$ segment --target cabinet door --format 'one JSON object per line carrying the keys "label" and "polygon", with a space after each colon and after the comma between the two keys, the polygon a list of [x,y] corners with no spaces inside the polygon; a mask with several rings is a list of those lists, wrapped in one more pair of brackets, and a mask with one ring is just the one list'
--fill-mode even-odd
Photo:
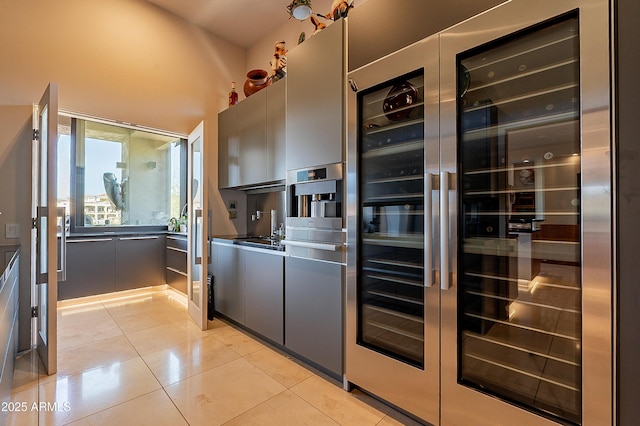
{"label": "cabinet door", "polygon": [[164,237],[158,236],[143,236],[139,237],[119,237],[116,244],[116,290],[118,291],[149,286],[161,285],[163,283],[164,255],[163,251],[165,246]]}
{"label": "cabinet door", "polygon": [[187,239],[183,237],[170,235],[166,237],[166,283],[185,294],[187,293]]}
{"label": "cabinet door", "polygon": [[280,80],[267,88],[267,97],[266,150],[267,172],[266,181],[286,180],[286,166],[285,162],[286,148],[286,80]]}
{"label": "cabinet door", "polygon": [[290,51],[287,56],[287,73],[286,138],[287,142],[286,157],[286,169],[291,170],[320,165],[343,162],[344,106],[344,20],[339,20]]}
{"label": "cabinet door", "polygon": [[285,346],[295,352],[338,376],[342,377],[343,369],[343,267],[339,264],[289,257],[285,260]]}
{"label": "cabinet door", "polygon": [[59,283],[58,299],[61,300],[107,293],[116,291],[115,281],[116,269],[116,243],[115,238],[89,238],[87,239],[79,239],[67,240],[67,280]]}
{"label": "cabinet door", "polygon": [[246,185],[265,182],[266,178],[266,161],[265,157],[266,145],[266,104],[267,92],[263,89],[247,98],[235,106],[238,110],[238,132],[240,144],[239,162],[239,185]]}
{"label": "cabinet door", "polygon": [[243,281],[241,278],[242,272],[240,254],[240,249],[231,245],[217,244],[213,244],[214,286],[214,298],[215,310],[221,314],[241,324],[245,323],[245,290]]}
{"label": "cabinet door", "polygon": [[283,257],[279,255],[243,250],[243,258],[245,269],[246,300],[245,325],[256,332],[280,344],[284,344],[284,315],[283,300],[284,296],[283,279],[284,270]]}
{"label": "cabinet door", "polygon": [[239,168],[239,153],[238,130],[237,126],[238,108],[234,106],[218,114],[218,184],[219,188],[228,188],[238,185],[239,179],[238,166]]}
{"label": "cabinet door", "polygon": [[[377,1],[369,2],[365,5],[360,5],[349,12],[348,62],[349,72],[360,68],[420,40],[504,2],[506,0],[450,0],[446,2],[427,2],[423,0],[403,0],[401,8],[395,1]],[[380,31],[380,25],[371,25],[384,15],[384,31]]]}

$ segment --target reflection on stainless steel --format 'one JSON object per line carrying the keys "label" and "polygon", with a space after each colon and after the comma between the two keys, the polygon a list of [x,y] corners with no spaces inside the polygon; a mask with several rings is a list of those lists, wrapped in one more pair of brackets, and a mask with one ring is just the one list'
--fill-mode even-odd
{"label": "reflection on stainless steel", "polygon": [[[428,39],[351,73],[348,77],[360,91],[348,94],[347,269],[346,380],[434,424],[611,424],[613,417],[612,288],[611,187],[609,103],[608,2],[597,0],[560,0],[541,6],[522,0],[514,0],[434,36],[430,52]],[[412,113],[390,123],[379,105],[395,82],[407,80],[425,97],[412,105]],[[425,82],[415,82],[406,74],[423,68]],[[422,227],[412,220],[415,215],[423,219]],[[423,117],[413,115],[424,105]],[[415,166],[424,154],[422,170]],[[410,253],[424,249],[423,257]],[[423,138],[414,130],[424,128]]]}
{"label": "reflection on stainless steel", "polygon": [[[347,273],[346,376],[347,380],[433,424],[439,423],[439,352],[438,348],[439,288],[432,285],[437,275],[431,270],[440,257],[432,249],[437,240],[432,218],[437,222],[438,192],[432,189],[438,185],[438,168],[428,164],[438,160],[438,148],[433,149],[428,142],[438,138],[438,39],[432,37],[349,75],[361,91],[348,94],[349,114],[347,211],[348,245]],[[406,81],[416,90],[409,109],[391,117],[384,112],[384,102],[390,90]]]}
{"label": "reflection on stainless steel", "polygon": [[[480,418],[491,418],[491,423],[553,424],[557,421],[593,425],[611,423],[611,343],[610,240],[593,235],[593,219],[609,224],[611,215],[598,206],[610,205],[606,191],[591,193],[589,181],[609,187],[609,163],[590,161],[588,157],[609,144],[608,124],[598,120],[593,111],[608,111],[608,72],[600,61],[608,62],[607,1],[560,1],[540,7],[517,0],[442,33],[441,38],[442,55],[441,68],[441,126],[442,168],[456,174],[450,193],[452,291],[442,292],[442,418],[458,424],[474,423]],[[455,97],[459,67],[467,68],[471,80],[467,91],[461,99]],[[604,129],[597,138],[589,132],[594,126]],[[464,411],[454,401],[465,401]]]}
{"label": "reflection on stainless steel", "polygon": [[286,238],[282,243],[286,248],[288,254],[292,256],[341,263],[345,263],[345,234],[343,230],[342,205],[342,193],[343,177],[342,164],[334,164],[311,169],[294,170],[287,173],[288,216],[286,220]]}

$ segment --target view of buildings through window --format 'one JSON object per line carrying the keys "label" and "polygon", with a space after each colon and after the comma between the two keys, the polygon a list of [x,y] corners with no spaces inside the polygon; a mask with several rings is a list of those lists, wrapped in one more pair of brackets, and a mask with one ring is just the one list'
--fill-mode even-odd
{"label": "view of buildings through window", "polygon": [[180,216],[184,175],[183,154],[184,140],[171,136],[84,120],[61,117],[58,148],[58,205],[66,208],[68,218],[75,217],[75,227],[112,226],[143,226],[166,225],[170,217]]}

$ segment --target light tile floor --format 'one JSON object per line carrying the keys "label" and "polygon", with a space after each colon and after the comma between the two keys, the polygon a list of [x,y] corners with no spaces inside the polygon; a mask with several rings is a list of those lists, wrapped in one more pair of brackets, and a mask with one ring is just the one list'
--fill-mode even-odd
{"label": "light tile floor", "polygon": [[212,321],[210,330],[200,331],[186,313],[184,297],[171,290],[155,290],[113,299],[95,300],[82,303],[62,303],[58,309],[58,374],[45,376],[35,351],[26,353],[17,359],[12,395],[14,411],[9,416],[8,425],[151,425],[155,426],[200,425],[418,425],[413,420],[359,391],[345,392],[338,383],[219,319]]}

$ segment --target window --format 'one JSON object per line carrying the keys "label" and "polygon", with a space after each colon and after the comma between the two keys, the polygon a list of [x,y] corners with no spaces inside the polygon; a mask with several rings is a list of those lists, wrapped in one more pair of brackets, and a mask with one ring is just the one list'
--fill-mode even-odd
{"label": "window", "polygon": [[186,199],[186,141],[178,137],[132,128],[77,118],[61,117],[61,143],[65,144],[58,160],[59,180],[59,205],[71,206],[71,229],[94,227],[166,226],[170,217],[179,216]]}

